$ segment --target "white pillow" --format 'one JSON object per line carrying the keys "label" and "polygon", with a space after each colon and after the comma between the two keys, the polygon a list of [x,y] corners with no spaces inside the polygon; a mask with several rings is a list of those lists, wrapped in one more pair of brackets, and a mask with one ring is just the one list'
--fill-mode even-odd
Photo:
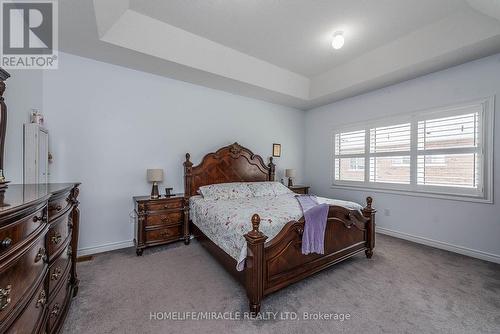
{"label": "white pillow", "polygon": [[248,183],[248,187],[252,192],[254,197],[267,196],[276,196],[284,194],[291,193],[291,191],[287,187],[282,184],[278,182],[252,182]]}
{"label": "white pillow", "polygon": [[207,199],[218,200],[229,199],[246,198],[254,196],[251,191],[245,183],[240,183],[236,182],[234,183],[225,183],[209,185],[200,187],[199,191],[203,197],[203,198]]}

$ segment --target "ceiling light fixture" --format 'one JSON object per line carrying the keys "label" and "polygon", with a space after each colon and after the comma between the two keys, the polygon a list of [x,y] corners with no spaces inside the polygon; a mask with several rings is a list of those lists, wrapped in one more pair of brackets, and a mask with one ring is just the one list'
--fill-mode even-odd
{"label": "ceiling light fixture", "polygon": [[342,48],[344,44],[345,41],[344,36],[342,31],[338,31],[333,34],[332,45],[333,49],[337,50]]}

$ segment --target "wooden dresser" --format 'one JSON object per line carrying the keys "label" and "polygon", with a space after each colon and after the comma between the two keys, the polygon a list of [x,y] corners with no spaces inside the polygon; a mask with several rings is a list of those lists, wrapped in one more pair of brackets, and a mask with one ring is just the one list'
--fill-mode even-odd
{"label": "wooden dresser", "polygon": [[76,272],[76,260],[78,239],[79,213],[78,205],[79,183],[69,183],[65,184],[29,185],[10,185],[0,196],[0,333],[57,333],[61,328],[71,300],[71,296],[75,296],[78,289],[78,280]]}
{"label": "wooden dresser", "polygon": [[183,193],[169,197],[162,197],[158,199],[152,199],[148,196],[138,196],[134,197],[136,220],[135,238],[136,252],[138,256],[141,256],[145,247],[160,245],[176,241],[183,240],[187,246],[190,240],[188,214],[188,209]]}

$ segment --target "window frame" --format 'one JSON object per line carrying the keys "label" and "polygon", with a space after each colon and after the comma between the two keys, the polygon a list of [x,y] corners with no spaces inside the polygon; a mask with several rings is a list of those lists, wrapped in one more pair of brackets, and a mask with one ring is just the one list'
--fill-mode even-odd
{"label": "window frame", "polygon": [[[330,152],[331,187],[345,189],[360,190],[407,195],[487,203],[493,203],[493,154],[494,132],[494,108],[495,96],[488,97],[449,106],[416,111],[389,117],[378,118],[355,124],[342,125],[333,129],[333,133]],[[418,122],[421,121],[465,114],[464,109],[469,109],[475,107],[480,107],[479,115],[481,119],[479,133],[481,144],[477,151],[482,161],[478,171],[478,189],[462,187],[423,185],[417,184],[417,158],[426,151],[418,149]],[[370,128],[397,125],[403,123],[411,123],[410,168],[410,184],[375,182],[370,182],[370,158],[381,156],[388,156],[407,155],[409,151],[370,153]],[[346,158],[365,157],[365,181],[344,181],[335,179],[335,158]],[[336,144],[335,139],[336,134],[340,133],[365,130],[365,154],[335,155]],[[474,147],[461,150],[456,149],[426,150],[433,155],[441,155],[447,152],[474,151]]]}

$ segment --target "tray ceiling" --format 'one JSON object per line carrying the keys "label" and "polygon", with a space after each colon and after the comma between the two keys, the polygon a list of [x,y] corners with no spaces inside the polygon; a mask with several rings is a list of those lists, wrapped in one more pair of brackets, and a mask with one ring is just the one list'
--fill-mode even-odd
{"label": "tray ceiling", "polygon": [[[328,0],[289,0],[285,1],[253,0],[238,1],[216,0],[129,0],[67,0],[60,3],[60,47],[63,51],[217,89],[304,109],[324,104],[495,53],[500,51],[500,4],[493,0],[383,0],[376,1]],[[346,38],[345,46],[337,51],[330,48],[331,36],[336,30],[343,30]]]}

